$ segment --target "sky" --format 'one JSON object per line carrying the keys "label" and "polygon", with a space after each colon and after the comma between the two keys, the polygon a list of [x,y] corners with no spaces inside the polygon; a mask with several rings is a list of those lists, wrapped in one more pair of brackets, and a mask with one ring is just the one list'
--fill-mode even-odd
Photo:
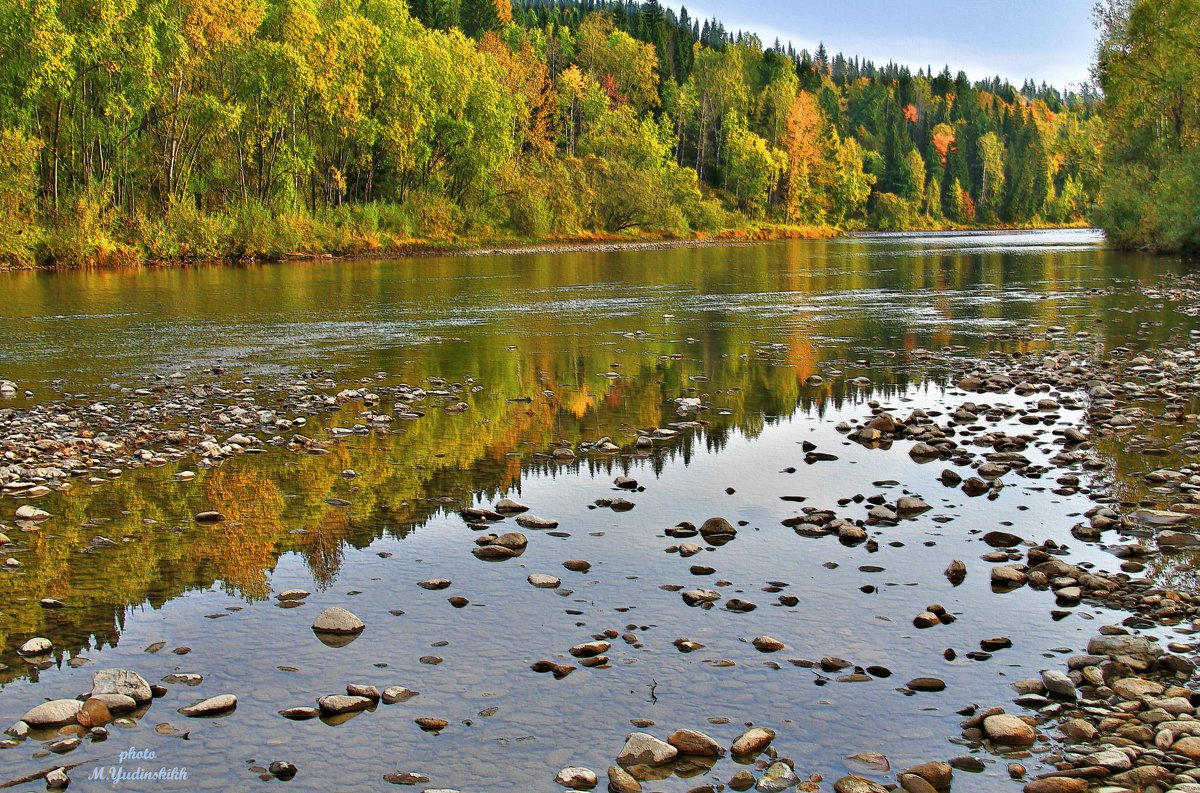
{"label": "sky", "polygon": [[1047,82],[1060,89],[1073,88],[1088,80],[1096,39],[1091,12],[1095,0],[956,0],[754,0],[697,0],[693,2],[670,0],[664,3],[677,11],[684,4],[692,17],[720,19],[729,31],[744,30],[758,34],[767,47],[778,38],[786,45],[789,40],[799,49],[813,50],[823,41],[830,54],[859,55],[881,65],[891,60],[910,66],[913,71],[932,65],[936,73],[948,64],[954,73],[963,69],[973,81],[998,74],[1019,86],[1026,78]]}

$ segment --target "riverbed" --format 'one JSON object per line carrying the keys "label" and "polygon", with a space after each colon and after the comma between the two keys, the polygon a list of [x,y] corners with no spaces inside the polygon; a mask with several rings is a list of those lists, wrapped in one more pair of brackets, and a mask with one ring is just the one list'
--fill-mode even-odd
{"label": "riverbed", "polygon": [[[46,753],[57,735],[39,734],[0,749],[6,780],[72,762],[72,790],[111,789],[91,768],[186,768],[187,780],[124,781],[124,789],[241,790],[279,782],[266,768],[276,760],[295,764],[290,790],[389,790],[397,773],[430,780],[412,787],[495,793],[560,790],[553,776],[566,765],[605,771],[635,728],[664,739],[680,727],[705,731],[725,747],[751,723],[775,730],[774,750],[821,790],[851,771],[885,781],[896,775],[847,757],[882,753],[893,769],[973,753],[983,770],[955,774],[954,791],[1015,790],[1004,760],[955,740],[964,707],[1011,704],[1013,681],[1062,664],[1105,624],[1119,624],[1128,613],[1087,603],[1061,610],[1044,590],[992,588],[989,531],[1067,548],[1071,562],[1116,571],[1122,560],[1071,533],[1099,497],[1154,501],[1141,477],[1165,463],[1119,440],[1086,445],[1093,466],[1055,462],[1064,429],[1085,424],[1086,392],[985,393],[956,388],[965,369],[1001,354],[1092,360],[1112,349],[1184,346],[1200,323],[1170,291],[1182,264],[1108,250],[1097,233],[1073,231],[913,235],[907,234],[731,247],[322,263],[247,264],[138,271],[0,274],[0,377],[17,385],[0,407],[11,421],[31,411],[122,444],[35,500],[14,489],[0,503],[0,528],[13,542],[0,553],[20,563],[0,572],[0,722],[11,723],[39,702],[87,693],[95,670],[130,668],[155,685],[173,673],[201,676],[180,684],[61,756]],[[868,445],[847,436],[878,413],[947,423],[968,402],[974,421],[958,421],[959,441],[984,432],[1031,433],[1026,465],[974,497],[943,481],[947,466],[972,477],[971,462],[914,462],[909,441]],[[292,721],[279,714],[351,685],[402,686],[418,694],[343,718]],[[682,792],[727,782],[742,765],[727,758],[669,767],[644,789]],[[808,509],[863,523],[864,542],[800,533],[795,523]],[[323,642],[310,626],[330,606],[351,610],[366,626],[350,641]],[[528,528],[462,511],[515,499],[548,523]],[[477,558],[480,537],[509,530],[527,535],[522,555],[497,561]],[[226,692],[238,707],[216,718],[190,719],[176,709]],[[720,538],[668,530],[718,517],[737,532]],[[571,648],[604,640],[607,663],[585,667]],[[918,498],[928,508],[882,520],[871,510]],[[35,636],[54,643],[49,657],[21,658],[15,650]],[[952,618],[926,629],[912,621],[936,603]],[[51,517],[18,525],[13,510],[31,503]],[[179,440],[139,439],[138,424],[179,433]],[[690,605],[681,594],[698,589],[720,596],[707,607]],[[1151,562],[1150,574],[1187,577],[1171,562]],[[952,559],[966,562],[964,582],[942,575]],[[915,678],[937,678],[944,691],[914,691]],[[562,675],[531,670],[540,660],[573,669]],[[979,643],[1003,636],[1013,646],[985,653]],[[773,637],[783,648],[762,653],[758,638]],[[443,729],[422,729],[417,718],[445,720]],[[120,760],[132,747],[155,756]],[[1078,483],[1055,481],[1068,467]]]}

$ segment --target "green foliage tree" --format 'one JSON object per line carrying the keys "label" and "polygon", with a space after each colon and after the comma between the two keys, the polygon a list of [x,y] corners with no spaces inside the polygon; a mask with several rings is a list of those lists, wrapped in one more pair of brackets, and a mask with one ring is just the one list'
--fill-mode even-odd
{"label": "green foliage tree", "polygon": [[1103,90],[1108,134],[1104,157],[1104,178],[1093,218],[1117,245],[1167,251],[1200,251],[1200,148],[1200,53],[1195,44],[1200,38],[1200,0],[1110,0],[1096,9],[1101,38],[1094,74]]}

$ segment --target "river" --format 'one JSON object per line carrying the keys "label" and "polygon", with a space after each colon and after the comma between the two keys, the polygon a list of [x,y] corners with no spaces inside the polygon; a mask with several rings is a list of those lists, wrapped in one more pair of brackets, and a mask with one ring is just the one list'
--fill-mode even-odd
{"label": "river", "polygon": [[[122,767],[186,768],[187,781],[124,781],[125,790],[253,790],[273,760],[297,765],[289,790],[394,790],[384,776],[409,771],[463,793],[551,791],[561,766],[608,767],[636,722],[661,739],[679,727],[702,729],[726,745],[749,723],[774,728],[777,753],[792,759],[802,779],[863,770],[846,756],[879,751],[897,768],[969,752],[952,744],[965,705],[1011,702],[1011,681],[1046,668],[1124,614],[1084,605],[1052,618],[1053,598],[1029,588],[993,593],[979,535],[998,529],[1071,546],[1072,560],[1114,570],[1118,562],[1098,544],[1077,542],[1069,531],[1098,494],[1137,486],[1144,471],[1160,466],[1116,444],[1097,445],[1104,466],[1064,493],[1048,478],[1007,476],[994,498],[970,498],[938,481],[945,464],[913,465],[903,442],[884,450],[847,441],[838,422],[870,418],[872,400],[895,415],[1020,402],[1014,395],[966,395],[949,384],[950,373],[990,355],[1069,349],[1086,358],[1110,347],[1168,345],[1200,322],[1145,291],[1182,272],[1180,264],[1110,250],[1096,233],[1078,230],[971,234],[909,234],[647,251],[207,266],[132,271],[0,273],[0,376],[19,385],[1,411],[103,403],[124,422],[180,393],[288,418],[287,393],[383,392],[379,406],[353,396],[288,428],[231,426],[167,405],[174,428],[224,440],[236,431],[284,440],[203,468],[189,455],[164,464],[98,465],[90,478],[35,502],[54,517],[22,530],[10,518],[22,499],[0,500],[0,525],[20,566],[0,571],[0,718],[7,725],[42,700],[86,693],[95,669],[132,668],[154,684],[170,673],[202,674],[200,685],[170,684],[164,697],[55,761],[38,736],[0,748],[4,779],[74,762],[72,790],[112,789],[86,775],[133,748],[154,753]],[[888,500],[919,494],[933,509],[893,525],[869,525],[870,545],[799,536],[782,522],[811,506],[865,519],[872,495]],[[458,514],[509,496],[559,527],[532,531],[523,556],[491,563],[471,555],[480,532]],[[277,711],[343,692],[347,683],[408,687],[420,695],[345,719],[286,720]],[[682,559],[665,528],[720,516],[738,526],[735,540]],[[645,788],[673,793],[726,781],[739,766],[727,757],[713,765],[687,763]],[[326,606],[349,608],[367,628],[340,648],[318,641],[309,625]],[[956,775],[955,791],[994,791],[1008,784],[1004,761],[982,754],[983,772]],[[188,719],[175,709],[221,692],[238,696],[237,710],[216,719]],[[403,384],[449,395],[404,420],[392,394]],[[608,664],[587,669],[566,651],[609,631]],[[807,663],[832,656],[875,671],[846,682]],[[35,635],[55,643],[52,659],[30,664],[15,649]],[[911,620],[935,602],[958,619],[921,631]],[[679,588],[719,591],[715,608],[687,607]],[[922,675],[945,680],[945,692],[915,694],[904,683]],[[580,667],[561,679],[528,668],[543,658]],[[675,423],[679,434],[638,448],[637,433]],[[1014,647],[968,659],[982,639],[1010,636]],[[941,574],[950,559],[965,559],[969,576],[956,587]],[[294,587],[312,592],[299,607],[283,608],[274,595]],[[296,432],[318,440],[321,455],[282,446]],[[1046,431],[1082,420],[1069,406],[1042,423]],[[785,649],[762,654],[749,641],[768,634]],[[605,455],[585,445],[607,435],[622,451]],[[560,587],[533,588],[529,574],[560,576]],[[416,717],[444,718],[447,728],[427,733]],[[759,606],[748,613],[722,607],[733,597]],[[1046,443],[1027,452],[1040,464],[1055,453]],[[806,461],[806,442],[837,459]],[[205,509],[226,517],[215,525],[192,521]],[[703,412],[680,410],[679,398],[700,399]],[[586,573],[563,569],[564,560],[587,560]],[[638,490],[614,488],[620,475],[637,479]],[[596,503],[617,497],[634,503],[629,510]],[[439,577],[451,585],[435,591],[417,585]],[[577,452],[571,461],[552,456],[563,445]],[[704,645],[681,653],[680,638]]]}

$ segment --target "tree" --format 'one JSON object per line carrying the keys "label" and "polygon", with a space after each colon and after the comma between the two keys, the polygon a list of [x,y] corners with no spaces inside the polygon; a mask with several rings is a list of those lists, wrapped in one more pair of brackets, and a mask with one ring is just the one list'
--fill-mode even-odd
{"label": "tree", "polygon": [[989,132],[980,138],[977,145],[982,168],[982,182],[980,191],[979,210],[988,221],[995,222],[1003,205],[1005,182],[1005,147],[995,132]]}
{"label": "tree", "polygon": [[1108,129],[1103,182],[1094,217],[1116,244],[1128,247],[1147,247],[1159,250],[1200,250],[1200,218],[1194,210],[1200,200],[1200,57],[1194,42],[1200,39],[1200,0],[1110,0],[1097,8],[1097,21],[1101,37],[1094,74],[1104,93],[1104,108]]}
{"label": "tree", "polygon": [[462,29],[465,34],[474,38],[480,38],[484,33],[497,30],[504,25],[512,22],[512,8],[509,0],[461,0],[461,6],[459,15]]}

